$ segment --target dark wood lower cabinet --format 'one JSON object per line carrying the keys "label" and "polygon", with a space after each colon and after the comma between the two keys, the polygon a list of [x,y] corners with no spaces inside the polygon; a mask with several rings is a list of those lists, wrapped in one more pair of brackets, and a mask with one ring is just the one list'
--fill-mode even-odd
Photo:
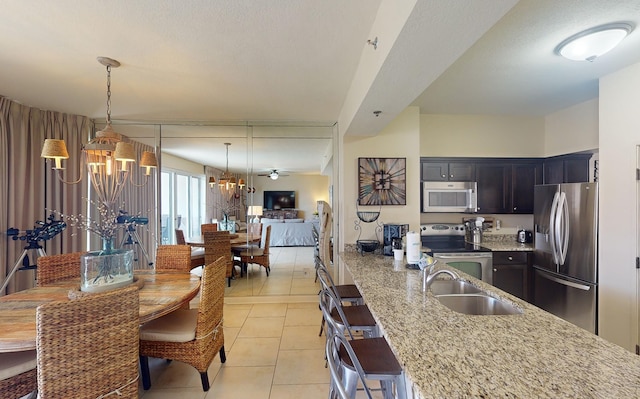
{"label": "dark wood lower cabinet", "polygon": [[493,285],[500,289],[524,300],[530,303],[530,271],[531,253],[524,251],[518,251],[508,252],[498,251],[493,253]]}

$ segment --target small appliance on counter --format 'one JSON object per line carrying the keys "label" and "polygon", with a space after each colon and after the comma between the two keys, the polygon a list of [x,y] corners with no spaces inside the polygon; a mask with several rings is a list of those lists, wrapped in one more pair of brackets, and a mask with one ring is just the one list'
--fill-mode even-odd
{"label": "small appliance on counter", "polygon": [[520,243],[532,243],[533,241],[533,232],[529,230],[519,229],[517,232],[517,242]]}
{"label": "small appliance on counter", "polygon": [[471,218],[464,222],[465,230],[465,237],[466,241],[476,244],[482,243],[483,232],[484,228],[483,224],[485,220],[483,217],[477,217],[475,218]]}
{"label": "small appliance on counter", "polygon": [[393,241],[398,238],[401,240],[407,233],[409,226],[408,224],[383,224],[383,254],[387,256],[394,256],[393,247]]}

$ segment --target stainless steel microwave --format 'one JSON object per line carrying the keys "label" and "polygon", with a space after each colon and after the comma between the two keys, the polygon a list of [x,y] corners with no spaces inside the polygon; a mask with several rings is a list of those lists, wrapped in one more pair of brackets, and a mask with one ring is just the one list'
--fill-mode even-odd
{"label": "stainless steel microwave", "polygon": [[477,182],[423,182],[422,212],[446,212],[455,213],[459,212],[468,213],[477,213]]}

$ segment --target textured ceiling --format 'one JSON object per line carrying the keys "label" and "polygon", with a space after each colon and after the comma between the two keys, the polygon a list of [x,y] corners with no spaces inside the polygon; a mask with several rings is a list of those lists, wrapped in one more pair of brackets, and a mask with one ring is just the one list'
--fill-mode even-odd
{"label": "textured ceiling", "polygon": [[418,105],[423,113],[466,114],[523,115],[543,116],[598,96],[598,78],[640,61],[640,31],[636,30],[623,41],[619,47],[590,63],[566,60],[554,53],[555,47],[566,38],[589,28],[611,22],[628,21],[640,26],[640,0],[529,0],[520,2],[495,25],[419,96],[413,105]]}
{"label": "textured ceiling", "polygon": [[[565,38],[588,27],[620,20],[640,24],[640,0],[404,0],[277,0],[191,1],[169,0],[84,0],[0,0],[0,95],[34,107],[104,119],[106,113],[105,68],[96,62],[96,56],[108,56],[123,64],[112,72],[112,119],[119,121],[159,121],[176,123],[176,128],[166,127],[163,149],[173,154],[218,167],[224,164],[224,142],[234,135],[210,133],[194,136],[192,128],[178,128],[182,122],[230,121],[240,125],[259,121],[268,124],[337,126],[347,134],[376,134],[408,105],[418,105],[423,113],[518,115],[544,115],[597,96],[598,78],[640,60],[640,35],[637,29],[615,50],[592,63],[569,62],[553,54],[554,47]],[[242,152],[251,155],[255,170],[281,169],[302,172],[317,172],[332,144],[325,138],[313,144],[309,140],[298,151],[276,144],[263,160],[244,146]],[[380,40],[377,50],[366,43],[375,36]],[[379,118],[373,116],[374,109],[383,111]],[[233,144],[233,153],[243,145]]]}

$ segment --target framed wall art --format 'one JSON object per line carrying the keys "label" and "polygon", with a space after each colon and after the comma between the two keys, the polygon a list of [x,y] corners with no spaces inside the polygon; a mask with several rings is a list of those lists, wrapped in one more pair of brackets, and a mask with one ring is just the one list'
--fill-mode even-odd
{"label": "framed wall art", "polygon": [[358,178],[359,186],[358,205],[406,205],[406,158],[358,158]]}

